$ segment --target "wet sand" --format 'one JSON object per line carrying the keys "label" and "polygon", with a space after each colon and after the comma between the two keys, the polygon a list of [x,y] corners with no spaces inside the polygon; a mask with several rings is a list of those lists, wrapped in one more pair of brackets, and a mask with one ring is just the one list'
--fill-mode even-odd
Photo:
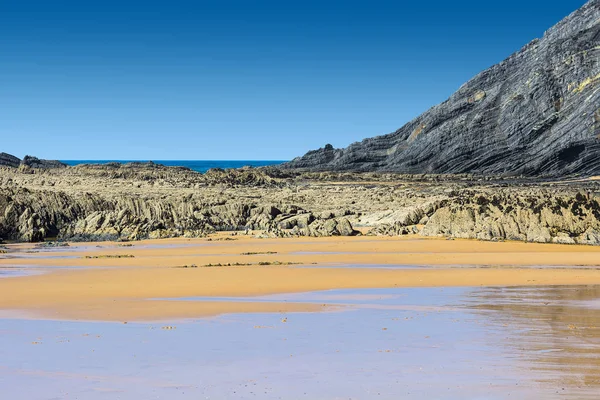
{"label": "wet sand", "polygon": [[[233,238],[238,240],[178,240],[135,242],[130,248],[117,244],[84,244],[86,250],[60,248],[60,255],[74,258],[44,258],[26,259],[14,258],[15,253],[3,254],[0,265],[33,265],[51,272],[47,274],[0,279],[0,310],[19,310],[28,317],[37,318],[119,321],[141,321],[199,317],[235,312],[315,311],[328,308],[327,303],[319,305],[312,304],[244,302],[173,302],[161,299],[184,297],[232,297],[338,289],[414,287],[558,285],[600,284],[600,269],[569,269],[567,266],[598,266],[600,262],[600,248],[587,246],[549,245],[517,243],[496,243],[460,240],[367,237],[343,238],[258,239],[241,236],[219,235],[215,239]],[[283,265],[271,266],[201,267],[208,264],[276,262],[322,266],[318,269]],[[356,264],[374,264],[386,265],[437,265],[437,268],[396,269],[356,268]],[[85,258],[85,256],[132,255],[134,258]],[[16,245],[9,248],[22,254],[31,247],[26,245]],[[533,265],[559,265],[563,268],[518,268]],[[354,268],[338,267],[344,264],[354,264]],[[196,264],[199,268],[176,268]],[[459,265],[463,268],[443,268],[449,265]],[[43,254],[53,254],[52,249],[47,249]],[[54,267],[73,267],[69,269],[54,269]],[[276,253],[245,255],[243,253]]]}
{"label": "wet sand", "polygon": [[[81,244],[58,248],[32,249],[30,245],[8,245],[9,253],[0,255],[0,386],[4,397],[34,400],[81,398],[90,400],[168,398],[242,399],[251,398],[278,399],[466,399],[597,399],[600,381],[600,248],[593,247],[402,238],[257,239],[219,235],[212,241],[183,239],[141,242],[125,247],[118,243]],[[252,263],[252,266],[202,267],[207,264]],[[132,255],[132,258],[86,258],[86,256]],[[294,265],[255,265],[275,261]]]}
{"label": "wet sand", "polygon": [[90,400],[124,399],[141,400],[156,398],[179,399],[195,398],[210,399],[438,399],[453,400],[474,399],[498,400],[510,398],[533,400],[559,399],[576,400],[596,399],[600,388],[600,309],[587,307],[586,303],[600,299],[600,286],[543,286],[539,287],[354,289],[226,300],[269,303],[293,302],[317,305],[326,302],[343,307],[344,312],[232,314],[198,320],[161,323],[102,323],[11,319],[0,320],[0,386],[5,397],[37,400],[79,398]]}
{"label": "wet sand", "polygon": [[[234,236],[225,233],[215,236],[211,242],[204,239],[168,239],[131,242],[132,247],[122,247],[123,243],[93,243],[71,244],[71,247],[52,249],[32,249],[31,245],[10,245],[11,249],[40,251],[36,253],[21,253],[19,257],[35,258],[38,265],[57,266],[122,266],[158,267],[172,265],[271,261],[281,261],[310,264],[389,264],[422,265],[495,265],[499,266],[552,265],[572,266],[579,265],[600,266],[600,246],[542,244],[515,242],[486,242],[467,240],[452,240],[423,238],[416,236],[394,237],[348,237],[260,239],[242,235]],[[135,255],[135,258],[82,260],[85,255],[116,255]],[[0,255],[0,264],[30,264],[30,259],[3,260],[17,254]],[[277,252],[272,254],[242,255],[251,252],[256,253]]]}

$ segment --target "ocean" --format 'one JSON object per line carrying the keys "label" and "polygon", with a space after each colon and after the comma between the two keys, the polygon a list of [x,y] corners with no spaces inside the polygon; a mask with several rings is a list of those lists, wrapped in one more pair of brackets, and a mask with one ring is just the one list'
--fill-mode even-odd
{"label": "ocean", "polygon": [[[212,168],[221,168],[225,169],[234,168],[240,168],[246,166],[256,167],[281,164],[286,161],[278,160],[152,160],[154,163],[161,164],[168,166],[177,166],[186,167],[198,172],[205,172]],[[60,160],[64,163],[71,166],[82,164],[103,164],[111,162],[127,163],[130,162],[143,162],[149,160]]]}

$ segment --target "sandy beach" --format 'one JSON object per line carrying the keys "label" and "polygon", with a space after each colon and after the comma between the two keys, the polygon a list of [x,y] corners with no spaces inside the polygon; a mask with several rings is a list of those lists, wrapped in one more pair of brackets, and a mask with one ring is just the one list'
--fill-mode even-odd
{"label": "sandy beach", "polygon": [[[44,273],[0,280],[0,309],[17,310],[32,318],[117,321],[143,321],[198,317],[241,312],[294,312],[332,309],[326,304],[277,303],[218,301],[218,297],[236,297],[342,289],[411,287],[581,285],[600,284],[600,270],[592,267],[600,265],[600,247],[509,242],[498,243],[463,240],[377,237],[265,239],[220,234],[208,239],[180,239],[136,242],[131,244],[115,243],[83,243],[55,249],[41,250],[22,244],[10,246],[11,252],[3,255],[0,265],[5,268],[23,266],[39,269]],[[167,300],[182,297],[214,297],[215,301],[183,302]],[[409,268],[376,268],[377,265],[413,266]],[[236,264],[244,265],[232,266],[206,266]],[[111,258],[119,255],[127,258]]]}
{"label": "sandy beach", "polygon": [[600,0],[483,3],[465,2],[132,2],[111,0],[99,2],[5,2],[0,9],[3,44],[0,140],[0,400],[187,400],[191,399],[332,400],[599,400],[600,384]]}

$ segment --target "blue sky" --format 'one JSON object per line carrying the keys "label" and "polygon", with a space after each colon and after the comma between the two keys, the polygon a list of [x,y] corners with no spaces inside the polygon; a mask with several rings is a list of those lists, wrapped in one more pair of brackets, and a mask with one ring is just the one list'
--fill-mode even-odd
{"label": "blue sky", "polygon": [[363,138],[392,132],[430,107],[442,101],[475,74],[505,58],[586,2],[582,0],[429,1],[425,2],[382,1],[176,1],[46,1],[8,0],[0,2],[0,150],[20,156],[27,154],[59,159],[288,159],[329,143],[340,148]]}

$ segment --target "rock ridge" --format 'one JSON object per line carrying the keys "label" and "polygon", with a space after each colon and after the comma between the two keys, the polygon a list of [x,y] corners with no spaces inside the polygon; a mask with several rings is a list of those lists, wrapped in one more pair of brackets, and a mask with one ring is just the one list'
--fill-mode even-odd
{"label": "rock ridge", "polygon": [[413,174],[428,173],[456,174],[469,173],[538,176],[600,175],[600,0],[590,0],[579,9],[548,30],[541,39],[536,39],[503,61],[480,73],[462,86],[446,101],[433,107],[391,134],[369,138],[341,150],[329,145],[312,151],[287,163],[282,167],[313,171],[383,171]]}
{"label": "rock ridge", "polygon": [[516,240],[546,243],[600,244],[600,180],[589,179],[552,181],[471,175],[410,175],[387,173],[313,172],[281,171],[275,168],[228,170],[211,170],[203,175],[185,168],[169,167],[151,163],[92,165],[49,169],[0,167],[0,239],[33,242],[58,239],[64,241],[128,240],[175,237],[202,237],[216,231],[227,231],[264,237],[380,235],[399,235],[412,234],[485,240]]}

